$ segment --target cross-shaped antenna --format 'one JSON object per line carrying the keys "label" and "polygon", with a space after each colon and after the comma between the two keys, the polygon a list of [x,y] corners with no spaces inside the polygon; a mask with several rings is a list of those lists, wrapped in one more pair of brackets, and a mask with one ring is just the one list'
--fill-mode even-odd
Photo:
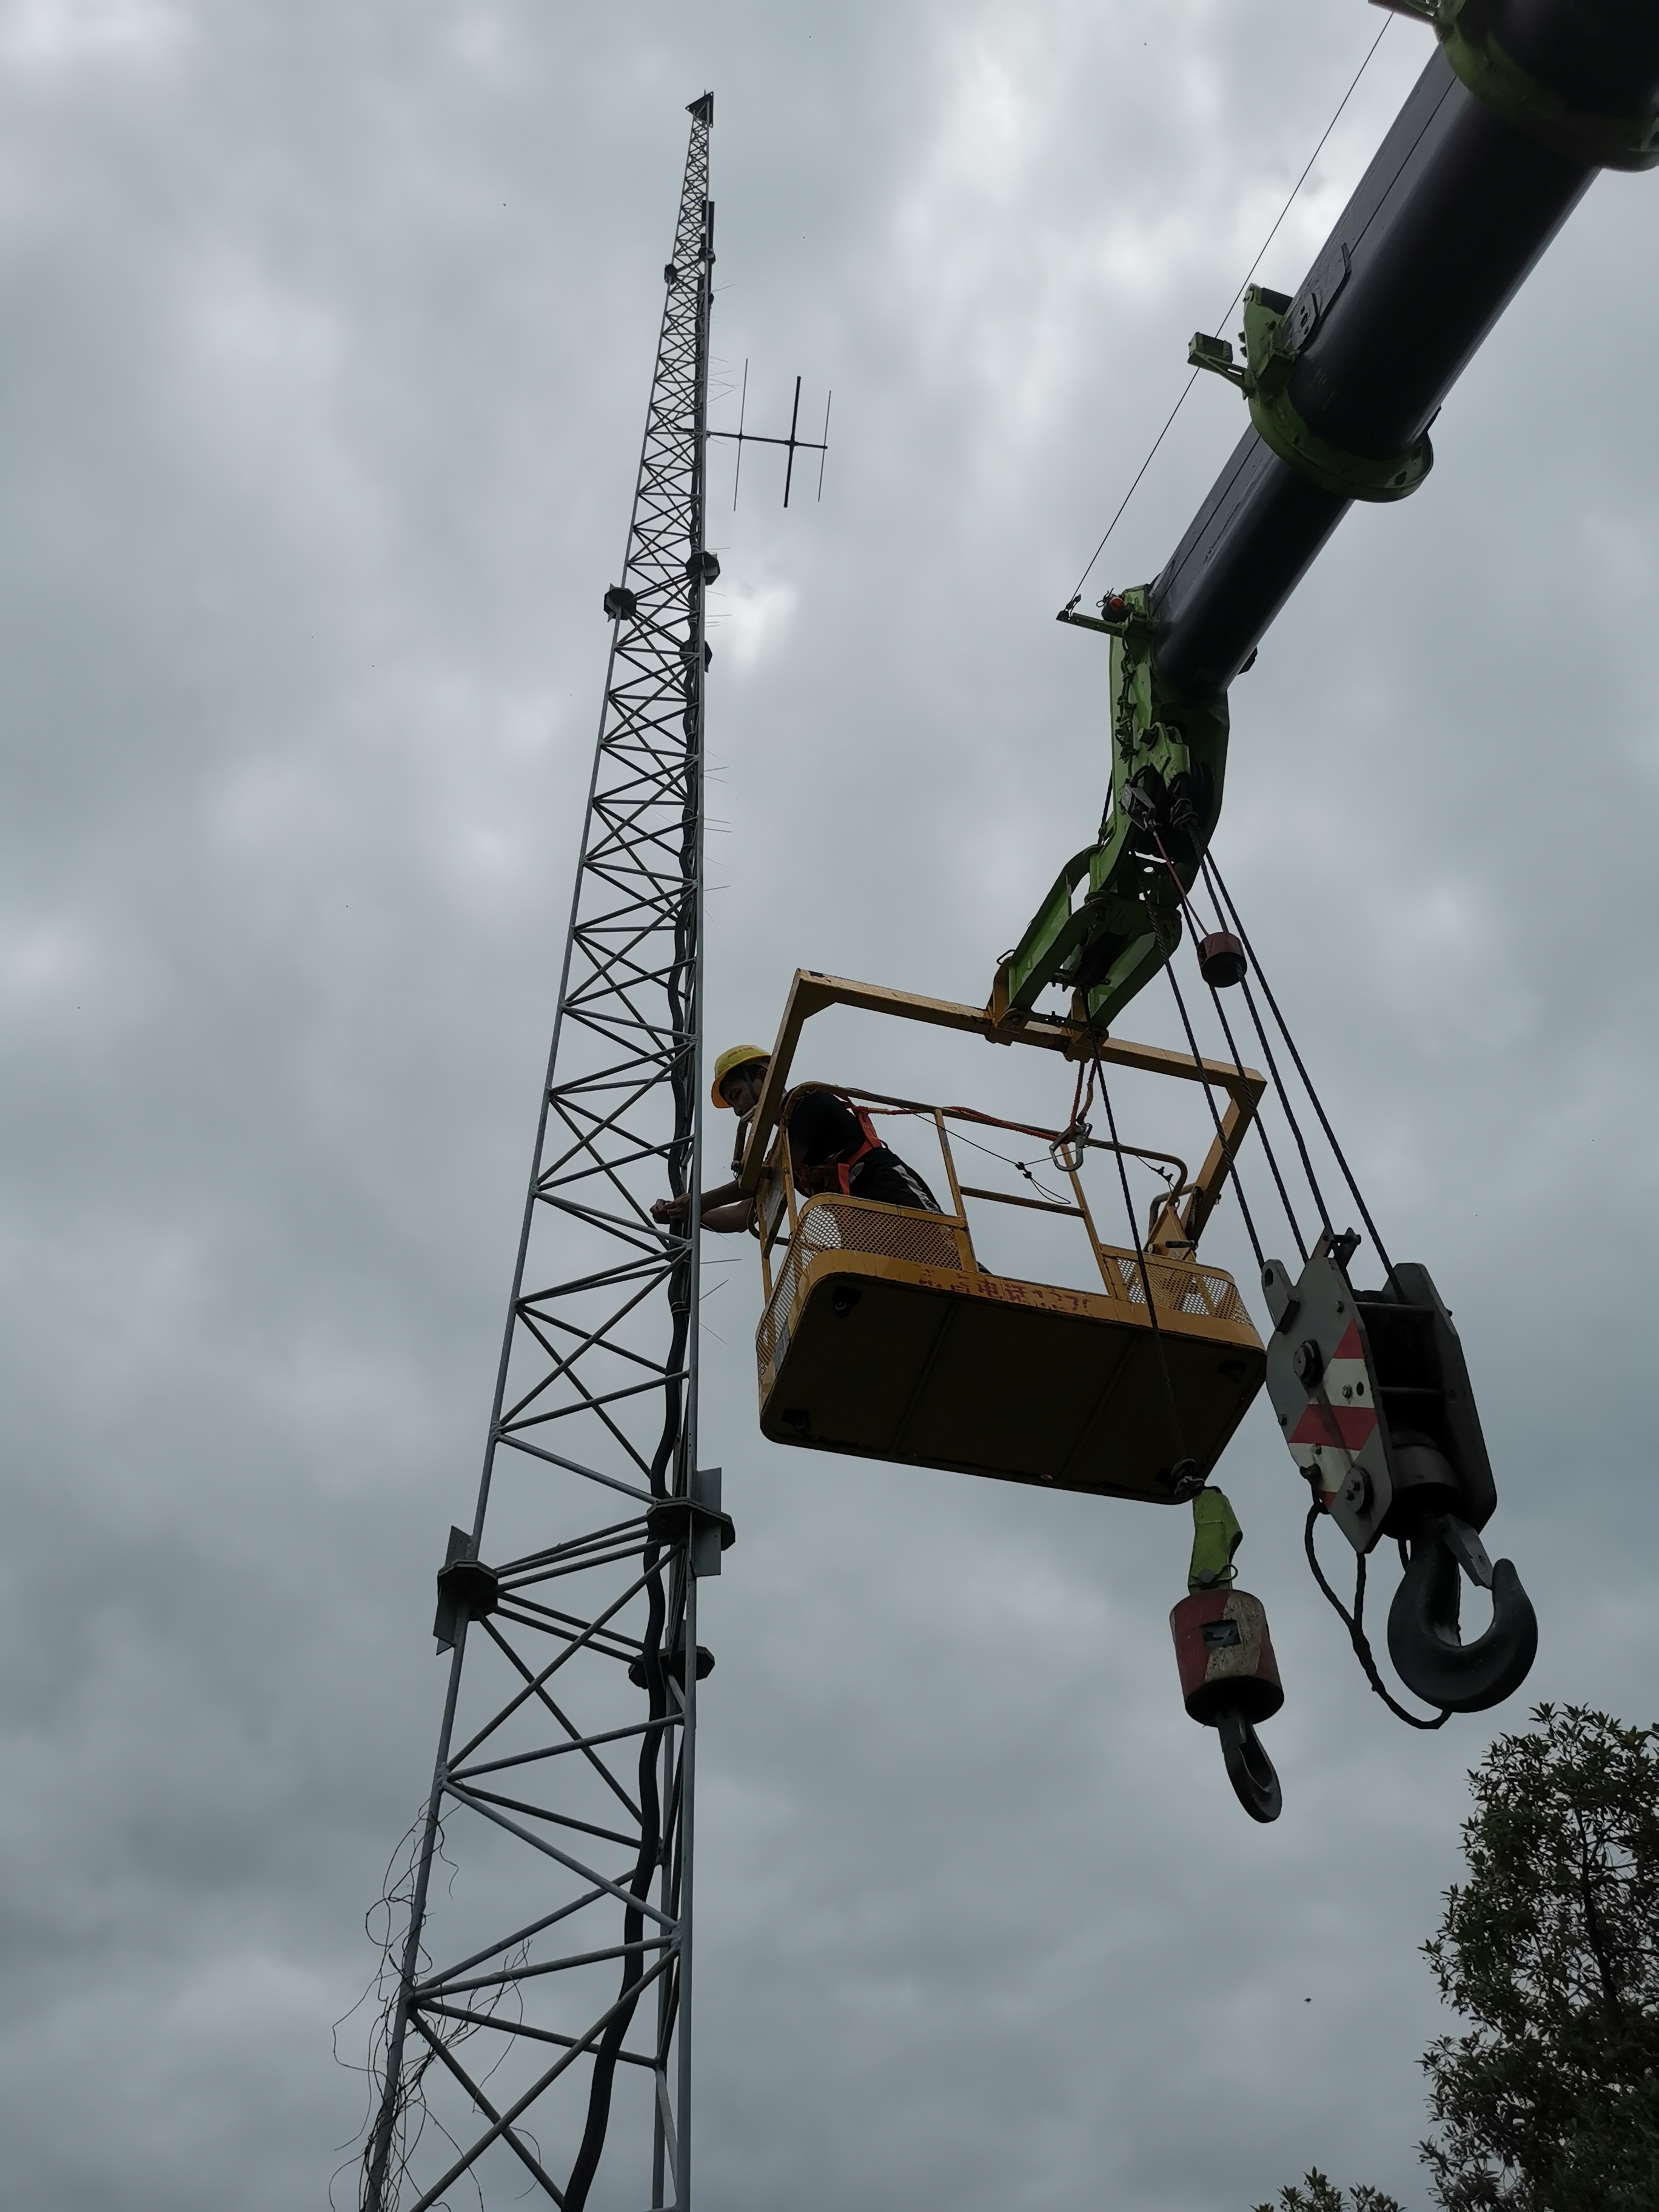
{"label": "cross-shaped antenna", "polygon": [[787,437],[767,436],[745,431],[748,360],[744,360],[738,429],[735,432],[710,430],[707,436],[728,440],[738,447],[734,477],[733,509],[737,507],[743,446],[749,441],[787,447],[788,455],[782,506],[788,507],[795,454],[799,451],[817,451],[821,456],[817,498],[821,501],[824,470],[828,449],[828,430],[832,392],[827,393],[822,437],[817,442],[803,439],[797,435],[803,379],[797,375],[790,429]]}

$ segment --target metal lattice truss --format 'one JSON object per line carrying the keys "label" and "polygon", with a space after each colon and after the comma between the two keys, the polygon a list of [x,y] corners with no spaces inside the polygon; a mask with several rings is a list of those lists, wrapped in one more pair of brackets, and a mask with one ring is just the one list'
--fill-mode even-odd
{"label": "metal lattice truss", "polygon": [[606,594],[614,633],[551,1055],[475,1520],[452,1534],[435,1631],[453,1651],[431,1800],[410,1838],[374,2059],[380,2106],[364,2153],[362,2203],[371,2212],[412,2212],[468,2198],[543,2197],[580,2212],[611,2133],[605,2201],[635,2207],[689,2206],[690,1948],[697,1574],[717,1570],[723,1534],[713,1481],[696,1473],[698,1261],[695,1234],[652,1218],[653,1200],[700,1193],[704,592],[717,565],[704,553],[703,487],[712,254],[708,95],[696,105],[623,582]]}

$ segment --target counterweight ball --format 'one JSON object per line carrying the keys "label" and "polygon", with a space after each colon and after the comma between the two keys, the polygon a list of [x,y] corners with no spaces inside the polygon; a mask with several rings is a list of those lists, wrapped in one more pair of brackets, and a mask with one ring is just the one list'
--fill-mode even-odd
{"label": "counterweight ball", "polygon": [[1205,936],[1200,942],[1197,957],[1201,977],[1207,986],[1218,989],[1239,985],[1248,973],[1248,961],[1241,941],[1229,932],[1214,932]]}

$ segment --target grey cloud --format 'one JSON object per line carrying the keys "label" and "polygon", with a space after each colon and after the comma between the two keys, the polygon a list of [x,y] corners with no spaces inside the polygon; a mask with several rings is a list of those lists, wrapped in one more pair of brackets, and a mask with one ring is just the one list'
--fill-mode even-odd
{"label": "grey cloud", "polygon": [[[752,407],[836,392],[823,502],[784,515],[763,464],[720,545],[710,743],[724,766],[710,968],[714,1027],[764,1035],[798,963],[969,999],[1098,813],[1104,769],[1100,654],[1051,621],[1178,388],[1187,332],[1209,324],[1250,258],[1374,32],[1370,10],[1052,6],[282,9],[30,0],[0,26],[0,1355],[8,1530],[1,1941],[9,1999],[1,2104],[13,2194],[67,2212],[319,2201],[360,2087],[335,2069],[329,2027],[374,1962],[359,1932],[432,1753],[431,1572],[471,1488],[550,1017],[605,645],[598,599],[619,554],[682,154],[684,102],[712,83],[722,289],[715,345]],[[1312,2162],[1425,2203],[1417,2052],[1438,2024],[1416,1946],[1455,1870],[1463,1774],[1490,1728],[1408,1741],[1366,1691],[1299,1555],[1300,1496],[1264,1413],[1227,1463],[1291,1701],[1273,1726],[1288,1807],[1279,1827],[1250,1831],[1183,1717],[1164,1625],[1185,1546],[1173,1520],[944,1477],[799,1461],[758,1439],[747,1343],[757,1287],[744,1264],[709,1307],[708,1453],[726,1468],[741,1541],[711,1595],[719,1668],[705,1702],[699,2120],[704,2189],[743,2211],[792,2203],[1044,2207],[1095,2197],[1152,2212],[1228,2212]],[[1656,566],[1652,179],[1604,179],[1480,357],[1436,429],[1440,463],[1423,495],[1398,512],[1351,516],[1237,696],[1224,860],[1396,1249],[1421,1255],[1456,1309],[1504,1486],[1503,1541],[1537,1597],[1545,1636],[1536,1694],[1644,1716],[1655,1509],[1644,1477],[1653,984],[1646,895],[1658,805],[1645,629]],[[1098,580],[1150,574],[1169,550],[1237,428],[1228,394],[1196,393],[1123,523]],[[825,1030],[821,1071],[1063,1111],[1044,1073],[870,1030]],[[1297,276],[1419,63],[1413,27],[1397,23],[1262,271]],[[1130,1025],[1175,1041],[1156,994]],[[1247,1272],[1230,1211],[1218,1261]]]}

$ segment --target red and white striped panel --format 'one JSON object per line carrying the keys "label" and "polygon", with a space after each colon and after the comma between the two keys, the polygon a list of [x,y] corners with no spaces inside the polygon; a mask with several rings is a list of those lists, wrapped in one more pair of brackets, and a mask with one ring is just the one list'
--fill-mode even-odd
{"label": "red and white striped panel", "polygon": [[1377,1413],[1356,1322],[1351,1322],[1322,1376],[1323,1402],[1309,1402],[1286,1437],[1294,1459],[1309,1476],[1317,1474],[1328,1504],[1341,1489],[1354,1465],[1377,1432]]}

